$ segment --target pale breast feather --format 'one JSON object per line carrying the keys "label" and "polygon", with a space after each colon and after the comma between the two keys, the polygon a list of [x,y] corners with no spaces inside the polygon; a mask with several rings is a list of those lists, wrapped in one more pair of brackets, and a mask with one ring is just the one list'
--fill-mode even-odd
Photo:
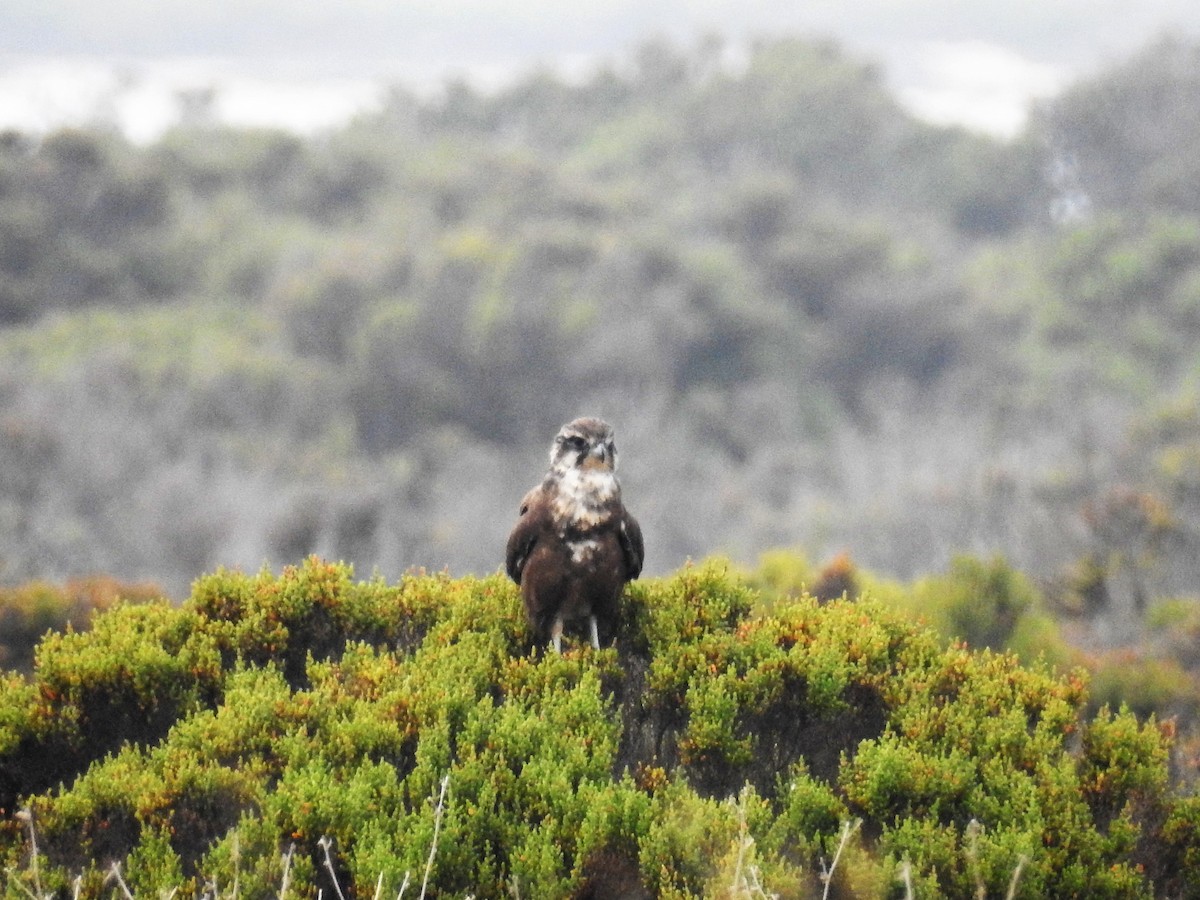
{"label": "pale breast feather", "polygon": [[609,472],[570,469],[563,474],[552,502],[552,514],[560,529],[573,528],[588,530],[600,526],[612,518],[617,508],[615,501],[619,498],[619,486],[614,476]]}
{"label": "pale breast feather", "polygon": [[567,541],[567,545],[570,550],[572,563],[579,565],[586,565],[594,559],[600,546],[599,541],[591,538]]}

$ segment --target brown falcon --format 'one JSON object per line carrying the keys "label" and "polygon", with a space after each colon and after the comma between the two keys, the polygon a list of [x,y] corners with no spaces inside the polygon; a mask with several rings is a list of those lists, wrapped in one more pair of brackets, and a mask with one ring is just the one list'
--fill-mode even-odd
{"label": "brown falcon", "polygon": [[617,625],[618,602],[625,583],[640,576],[644,554],[642,532],[636,520],[624,508],[616,475],[617,455],[612,428],[601,419],[584,417],[562,426],[550,450],[551,467],[541,483],[529,491],[522,501],[519,518],[507,541],[506,571],[520,585],[528,621],[539,642],[547,639],[561,653],[561,637],[566,624],[588,620],[592,647],[600,648],[600,629],[609,637]]}

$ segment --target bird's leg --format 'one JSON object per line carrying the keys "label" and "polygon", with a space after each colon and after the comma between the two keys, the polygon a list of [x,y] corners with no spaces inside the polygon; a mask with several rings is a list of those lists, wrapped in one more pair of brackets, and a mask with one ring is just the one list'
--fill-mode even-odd
{"label": "bird's leg", "polygon": [[590,614],[589,619],[591,639],[592,645],[594,649],[600,649],[597,620],[595,614]]}
{"label": "bird's leg", "polygon": [[564,625],[562,616],[556,616],[552,624],[551,631],[551,643],[556,653],[561,654],[561,641]]}

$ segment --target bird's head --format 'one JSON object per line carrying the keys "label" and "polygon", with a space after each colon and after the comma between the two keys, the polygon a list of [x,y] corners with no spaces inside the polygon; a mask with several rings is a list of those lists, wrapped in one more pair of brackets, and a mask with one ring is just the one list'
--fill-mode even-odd
{"label": "bird's head", "polygon": [[556,436],[550,450],[551,470],[561,473],[574,469],[616,472],[617,456],[612,427],[598,418],[584,417],[573,420],[562,427]]}

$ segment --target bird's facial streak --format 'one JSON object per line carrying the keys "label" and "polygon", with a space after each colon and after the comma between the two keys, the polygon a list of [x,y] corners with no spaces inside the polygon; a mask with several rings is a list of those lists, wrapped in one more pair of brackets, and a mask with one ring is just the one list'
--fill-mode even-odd
{"label": "bird's facial streak", "polygon": [[582,418],[565,425],[556,437],[550,451],[551,470],[560,473],[573,468],[596,469],[611,472],[616,471],[617,455],[611,427],[599,419]]}

